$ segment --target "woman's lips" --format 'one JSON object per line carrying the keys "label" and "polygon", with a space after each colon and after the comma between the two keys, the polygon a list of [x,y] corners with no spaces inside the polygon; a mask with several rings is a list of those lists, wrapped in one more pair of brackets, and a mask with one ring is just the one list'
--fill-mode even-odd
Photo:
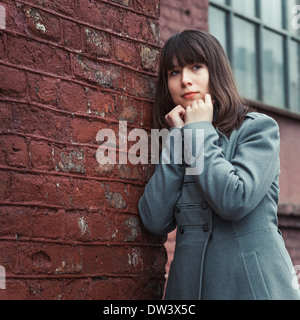
{"label": "woman's lips", "polygon": [[198,94],[198,92],[186,92],[182,97],[186,99],[190,99],[194,97],[194,96]]}

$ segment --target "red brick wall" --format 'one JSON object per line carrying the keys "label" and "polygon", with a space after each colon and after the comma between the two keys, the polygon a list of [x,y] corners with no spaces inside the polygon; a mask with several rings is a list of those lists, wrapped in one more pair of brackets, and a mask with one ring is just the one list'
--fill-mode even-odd
{"label": "red brick wall", "polygon": [[166,256],[162,240],[147,234],[141,225],[136,204],[152,171],[146,166],[134,165],[99,165],[96,160],[97,143],[96,134],[100,129],[109,128],[118,133],[118,121],[123,120],[128,122],[128,131],[132,128],[151,128],[151,108],[155,86],[158,53],[160,48],[159,23],[159,0],[61,0],[57,1],[43,0],[10,1],[2,0],[1,4],[6,8],[6,29],[0,31],[0,249],[0,264],[6,269],[6,290],[0,290],[0,298],[9,299],[145,299],[160,298],[163,292],[164,278],[163,273]]}
{"label": "red brick wall", "polygon": [[166,0],[160,0],[160,25],[162,42],[165,42],[170,36],[174,34],[182,31],[186,29],[193,29],[208,30],[208,0],[174,0],[170,1]]}

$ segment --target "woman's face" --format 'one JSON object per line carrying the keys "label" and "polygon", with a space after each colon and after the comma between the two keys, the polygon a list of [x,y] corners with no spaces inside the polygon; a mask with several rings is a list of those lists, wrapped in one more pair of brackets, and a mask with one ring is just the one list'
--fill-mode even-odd
{"label": "woman's face", "polygon": [[168,88],[171,96],[176,106],[180,105],[184,108],[191,105],[193,101],[197,100],[204,99],[205,94],[209,93],[209,73],[208,69],[206,65],[201,63],[198,64],[188,65],[182,68],[177,63],[175,60],[174,68],[168,72]]}

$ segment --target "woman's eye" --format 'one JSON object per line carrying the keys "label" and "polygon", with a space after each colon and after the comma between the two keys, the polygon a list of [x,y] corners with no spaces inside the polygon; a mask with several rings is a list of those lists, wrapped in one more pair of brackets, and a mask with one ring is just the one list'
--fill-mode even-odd
{"label": "woman's eye", "polygon": [[202,68],[202,66],[200,65],[194,65],[193,68],[194,70],[198,70]]}
{"label": "woman's eye", "polygon": [[178,74],[180,72],[177,70],[174,70],[170,71],[169,75],[172,76],[174,76]]}

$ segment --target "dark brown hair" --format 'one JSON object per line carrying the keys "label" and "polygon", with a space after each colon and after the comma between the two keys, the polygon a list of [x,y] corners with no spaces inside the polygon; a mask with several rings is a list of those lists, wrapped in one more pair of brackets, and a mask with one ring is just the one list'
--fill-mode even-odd
{"label": "dark brown hair", "polygon": [[175,60],[182,67],[196,63],[203,63],[208,67],[209,75],[209,84],[210,92],[215,101],[214,108],[217,113],[213,125],[219,129],[224,134],[229,136],[233,130],[239,128],[243,121],[246,113],[250,110],[243,99],[239,95],[228,59],[221,45],[218,40],[207,32],[196,30],[187,30],[173,36],[165,43],[161,53],[158,82],[153,113],[153,125],[155,129],[168,128],[165,117],[175,106],[168,89],[168,79],[167,72],[173,69]]}

